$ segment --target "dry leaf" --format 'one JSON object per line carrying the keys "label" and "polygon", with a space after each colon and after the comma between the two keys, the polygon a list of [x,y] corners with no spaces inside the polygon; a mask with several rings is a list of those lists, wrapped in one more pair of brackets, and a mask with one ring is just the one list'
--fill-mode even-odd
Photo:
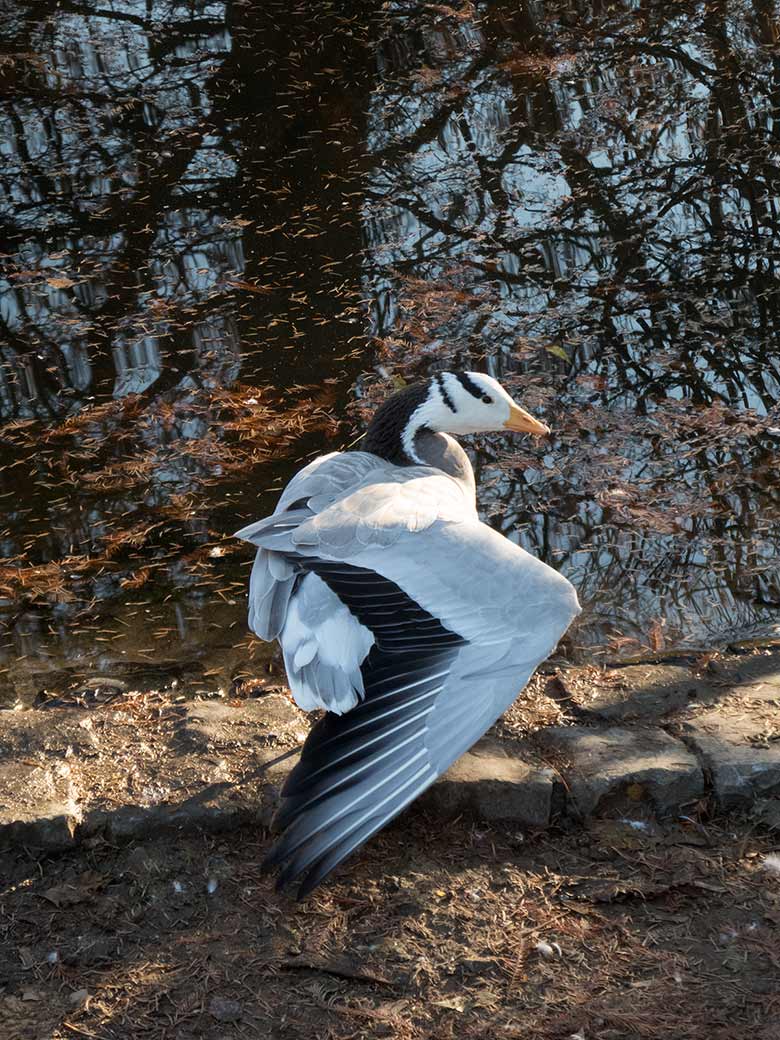
{"label": "dry leaf", "polygon": [[265,294],[271,294],[274,292],[273,288],[240,280],[231,280],[226,283],[232,287],[237,288],[254,293]]}
{"label": "dry leaf", "polygon": [[442,1007],[462,1013],[464,1012],[468,1004],[467,998],[461,995],[457,995],[450,998],[440,1000],[432,1002],[434,1006]]}
{"label": "dry leaf", "polygon": [[545,345],[545,350],[549,353],[565,361],[569,362],[569,357],[565,350],[560,345],[554,344]]}
{"label": "dry leaf", "polygon": [[75,905],[92,899],[97,889],[101,887],[104,880],[102,876],[93,871],[88,871],[83,873],[76,884],[66,883],[51,887],[42,894],[44,898],[59,908]]}

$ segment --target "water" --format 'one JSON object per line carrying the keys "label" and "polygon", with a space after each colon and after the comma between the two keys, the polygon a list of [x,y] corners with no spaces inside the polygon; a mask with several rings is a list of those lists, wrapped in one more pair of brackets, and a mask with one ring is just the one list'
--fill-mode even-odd
{"label": "water", "polygon": [[579,589],[585,611],[567,652],[600,660],[676,646],[699,647],[776,634],[780,604],[777,456],[780,439],[778,320],[778,8],[774,3],[669,3],[311,4],[145,0],[9,0],[0,34],[0,509],[0,699],[6,703],[97,674],[210,688],[268,669],[268,649],[245,633],[245,589],[251,555],[229,533],[270,510],[279,489],[305,458],[349,444],[389,383],[453,365],[485,369],[503,380],[556,431],[547,446],[484,437],[473,447],[485,519],[566,573]]}

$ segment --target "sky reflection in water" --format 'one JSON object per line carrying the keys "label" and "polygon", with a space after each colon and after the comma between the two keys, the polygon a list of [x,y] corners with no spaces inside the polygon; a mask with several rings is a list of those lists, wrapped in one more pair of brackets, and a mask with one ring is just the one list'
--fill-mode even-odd
{"label": "sky reflection in water", "polygon": [[128,672],[159,665],[208,684],[259,668],[264,652],[244,631],[248,554],[227,536],[247,519],[264,513],[302,458],[348,444],[390,377],[408,380],[448,366],[484,368],[513,386],[556,430],[545,447],[495,438],[474,445],[484,515],[495,526],[564,571],[578,587],[586,610],[568,652],[601,657],[771,635],[778,622],[778,306],[777,22],[772,4],[600,4],[324,5],[114,0],[54,3],[15,1],[3,24],[0,51],[0,217],[5,245],[0,258],[0,551],[0,676],[13,684],[5,699],[40,688],[42,671]]}

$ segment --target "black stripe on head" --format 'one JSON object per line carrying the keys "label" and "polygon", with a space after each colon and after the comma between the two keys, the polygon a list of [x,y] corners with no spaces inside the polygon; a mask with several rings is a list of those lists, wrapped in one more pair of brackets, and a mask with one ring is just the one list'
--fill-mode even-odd
{"label": "black stripe on head", "polygon": [[471,395],[487,404],[493,403],[492,397],[476,384],[467,373],[459,372],[454,374],[465,390],[467,390]]}
{"label": "black stripe on head", "polygon": [[444,404],[454,413],[456,413],[457,409],[452,400],[446,388],[442,374],[438,373],[435,377],[436,383],[440,391]]}

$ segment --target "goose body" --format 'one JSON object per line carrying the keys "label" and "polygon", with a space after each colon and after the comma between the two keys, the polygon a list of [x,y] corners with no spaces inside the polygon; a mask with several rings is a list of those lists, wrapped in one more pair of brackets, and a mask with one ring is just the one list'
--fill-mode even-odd
{"label": "goose body", "polygon": [[282,865],[280,884],[299,880],[299,896],[308,893],[350,853],[407,806],[476,741],[512,703],[580,610],[574,589],[565,578],[478,520],[474,476],[467,454],[450,434],[505,429],[545,434],[548,429],[521,409],[495,380],[477,373],[446,373],[394,396],[378,410],[365,438],[366,451],[336,452],[316,459],[297,474],[284,490],[274,514],[236,533],[259,547],[250,582],[249,625],[260,638],[280,641],[293,698],[303,709],[325,708],[326,714],[314,725],[283,790],[276,823],[284,832],[267,858],[268,865]]}

